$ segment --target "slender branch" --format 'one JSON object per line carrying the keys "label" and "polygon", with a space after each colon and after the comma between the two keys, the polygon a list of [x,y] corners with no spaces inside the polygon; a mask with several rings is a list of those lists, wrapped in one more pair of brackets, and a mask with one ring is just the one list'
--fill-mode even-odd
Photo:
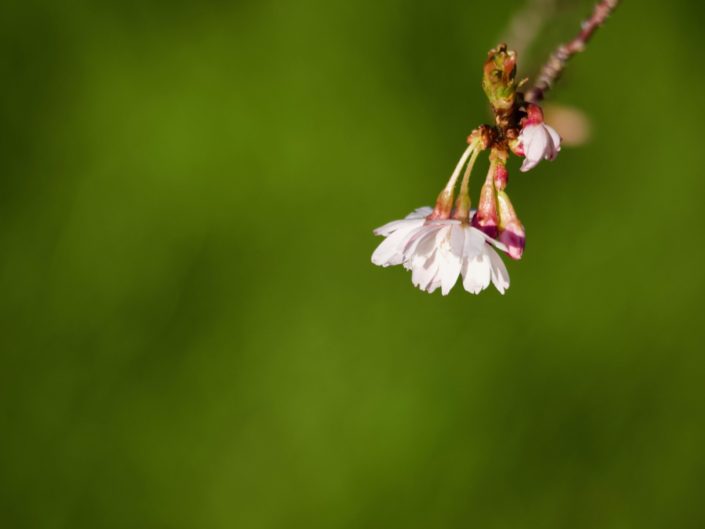
{"label": "slender branch", "polygon": [[576,54],[583,51],[596,30],[600,27],[619,4],[619,0],[600,0],[596,5],[591,17],[581,24],[581,30],[573,40],[565,44],[560,45],[552,54],[542,69],[534,85],[525,95],[525,101],[532,103],[536,103],[541,101],[561,74],[569,60]]}

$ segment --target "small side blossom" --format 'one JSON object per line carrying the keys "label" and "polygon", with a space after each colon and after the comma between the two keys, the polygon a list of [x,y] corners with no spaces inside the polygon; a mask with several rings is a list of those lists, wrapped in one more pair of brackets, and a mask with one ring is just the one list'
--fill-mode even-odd
{"label": "small side blossom", "polygon": [[527,107],[527,118],[525,118],[523,127],[519,136],[519,148],[525,158],[520,169],[522,172],[526,172],[533,168],[543,159],[550,160],[554,160],[561,148],[561,139],[559,134],[550,126],[545,124],[543,120],[543,114],[541,110],[537,105],[529,104]]}
{"label": "small side blossom", "polygon": [[430,293],[440,288],[443,295],[447,295],[462,275],[464,289],[476,295],[493,283],[499,292],[503,294],[509,286],[509,277],[506,267],[492,245],[503,251],[508,251],[505,246],[468,223],[457,219],[426,219],[433,212],[432,208],[419,208],[404,219],[391,222],[375,230],[375,234],[387,237],[372,254],[372,262],[380,267],[401,264],[412,273],[412,283],[419,288]]}

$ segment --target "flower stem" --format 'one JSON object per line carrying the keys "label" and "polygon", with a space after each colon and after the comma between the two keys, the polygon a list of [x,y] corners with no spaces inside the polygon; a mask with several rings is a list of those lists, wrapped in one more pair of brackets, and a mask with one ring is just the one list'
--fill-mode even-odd
{"label": "flower stem", "polygon": [[477,146],[475,143],[471,143],[467,147],[457,164],[453,173],[446,186],[445,191],[451,190],[451,193],[455,186],[461,170],[465,164],[468,158],[472,153],[473,157],[473,161],[477,154]]}
{"label": "flower stem", "polygon": [[471,142],[463,153],[454,170],[448,182],[445,187],[438,196],[434,210],[428,217],[430,220],[439,219],[445,219],[449,218],[453,204],[454,190],[456,183],[461,171],[471,154],[476,151],[478,146],[475,142]]}
{"label": "flower stem", "polygon": [[454,218],[468,223],[471,204],[471,200],[469,190],[469,186],[470,176],[477,158],[481,149],[478,147],[472,152],[463,176],[458,197],[456,201],[455,210],[452,217]]}

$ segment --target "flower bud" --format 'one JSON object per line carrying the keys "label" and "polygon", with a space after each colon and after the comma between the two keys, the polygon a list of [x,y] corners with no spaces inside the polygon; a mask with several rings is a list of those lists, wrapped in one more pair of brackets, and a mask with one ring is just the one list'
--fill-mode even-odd
{"label": "flower bud", "polygon": [[499,211],[499,228],[500,230],[499,241],[507,246],[507,252],[512,259],[521,259],[525,245],[525,230],[518,218],[508,196],[504,191],[497,192],[497,199]]}
{"label": "flower bud", "polygon": [[516,90],[516,83],[515,79],[516,71],[516,52],[508,50],[506,44],[501,44],[496,48],[489,51],[488,58],[484,65],[483,73],[484,71],[482,86],[496,114],[503,114],[512,110],[515,102]]}
{"label": "flower bud", "polygon": [[521,259],[525,246],[525,231],[523,225],[516,219],[507,224],[507,226],[500,232],[499,241],[507,246],[507,254],[513,259],[517,260]]}

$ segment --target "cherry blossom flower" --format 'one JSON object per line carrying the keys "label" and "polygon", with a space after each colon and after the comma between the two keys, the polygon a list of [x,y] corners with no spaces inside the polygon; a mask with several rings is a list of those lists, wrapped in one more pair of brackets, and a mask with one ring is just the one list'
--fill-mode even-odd
{"label": "cherry blossom flower", "polygon": [[477,294],[493,283],[499,292],[503,294],[509,286],[509,277],[506,267],[492,245],[503,251],[508,251],[502,243],[489,237],[466,222],[456,219],[426,219],[433,212],[432,208],[419,208],[404,219],[391,222],[375,230],[375,234],[387,237],[372,254],[372,263],[383,267],[401,264],[412,273],[412,283],[419,288],[430,293],[440,288],[443,295],[447,295],[462,275],[465,291]]}
{"label": "cherry blossom flower", "polygon": [[526,172],[533,168],[543,159],[550,160],[554,160],[561,148],[561,136],[550,126],[545,124],[543,120],[543,114],[540,108],[536,105],[530,104],[527,109],[527,117],[524,121],[524,125],[518,138],[521,151],[525,157],[520,170]]}

